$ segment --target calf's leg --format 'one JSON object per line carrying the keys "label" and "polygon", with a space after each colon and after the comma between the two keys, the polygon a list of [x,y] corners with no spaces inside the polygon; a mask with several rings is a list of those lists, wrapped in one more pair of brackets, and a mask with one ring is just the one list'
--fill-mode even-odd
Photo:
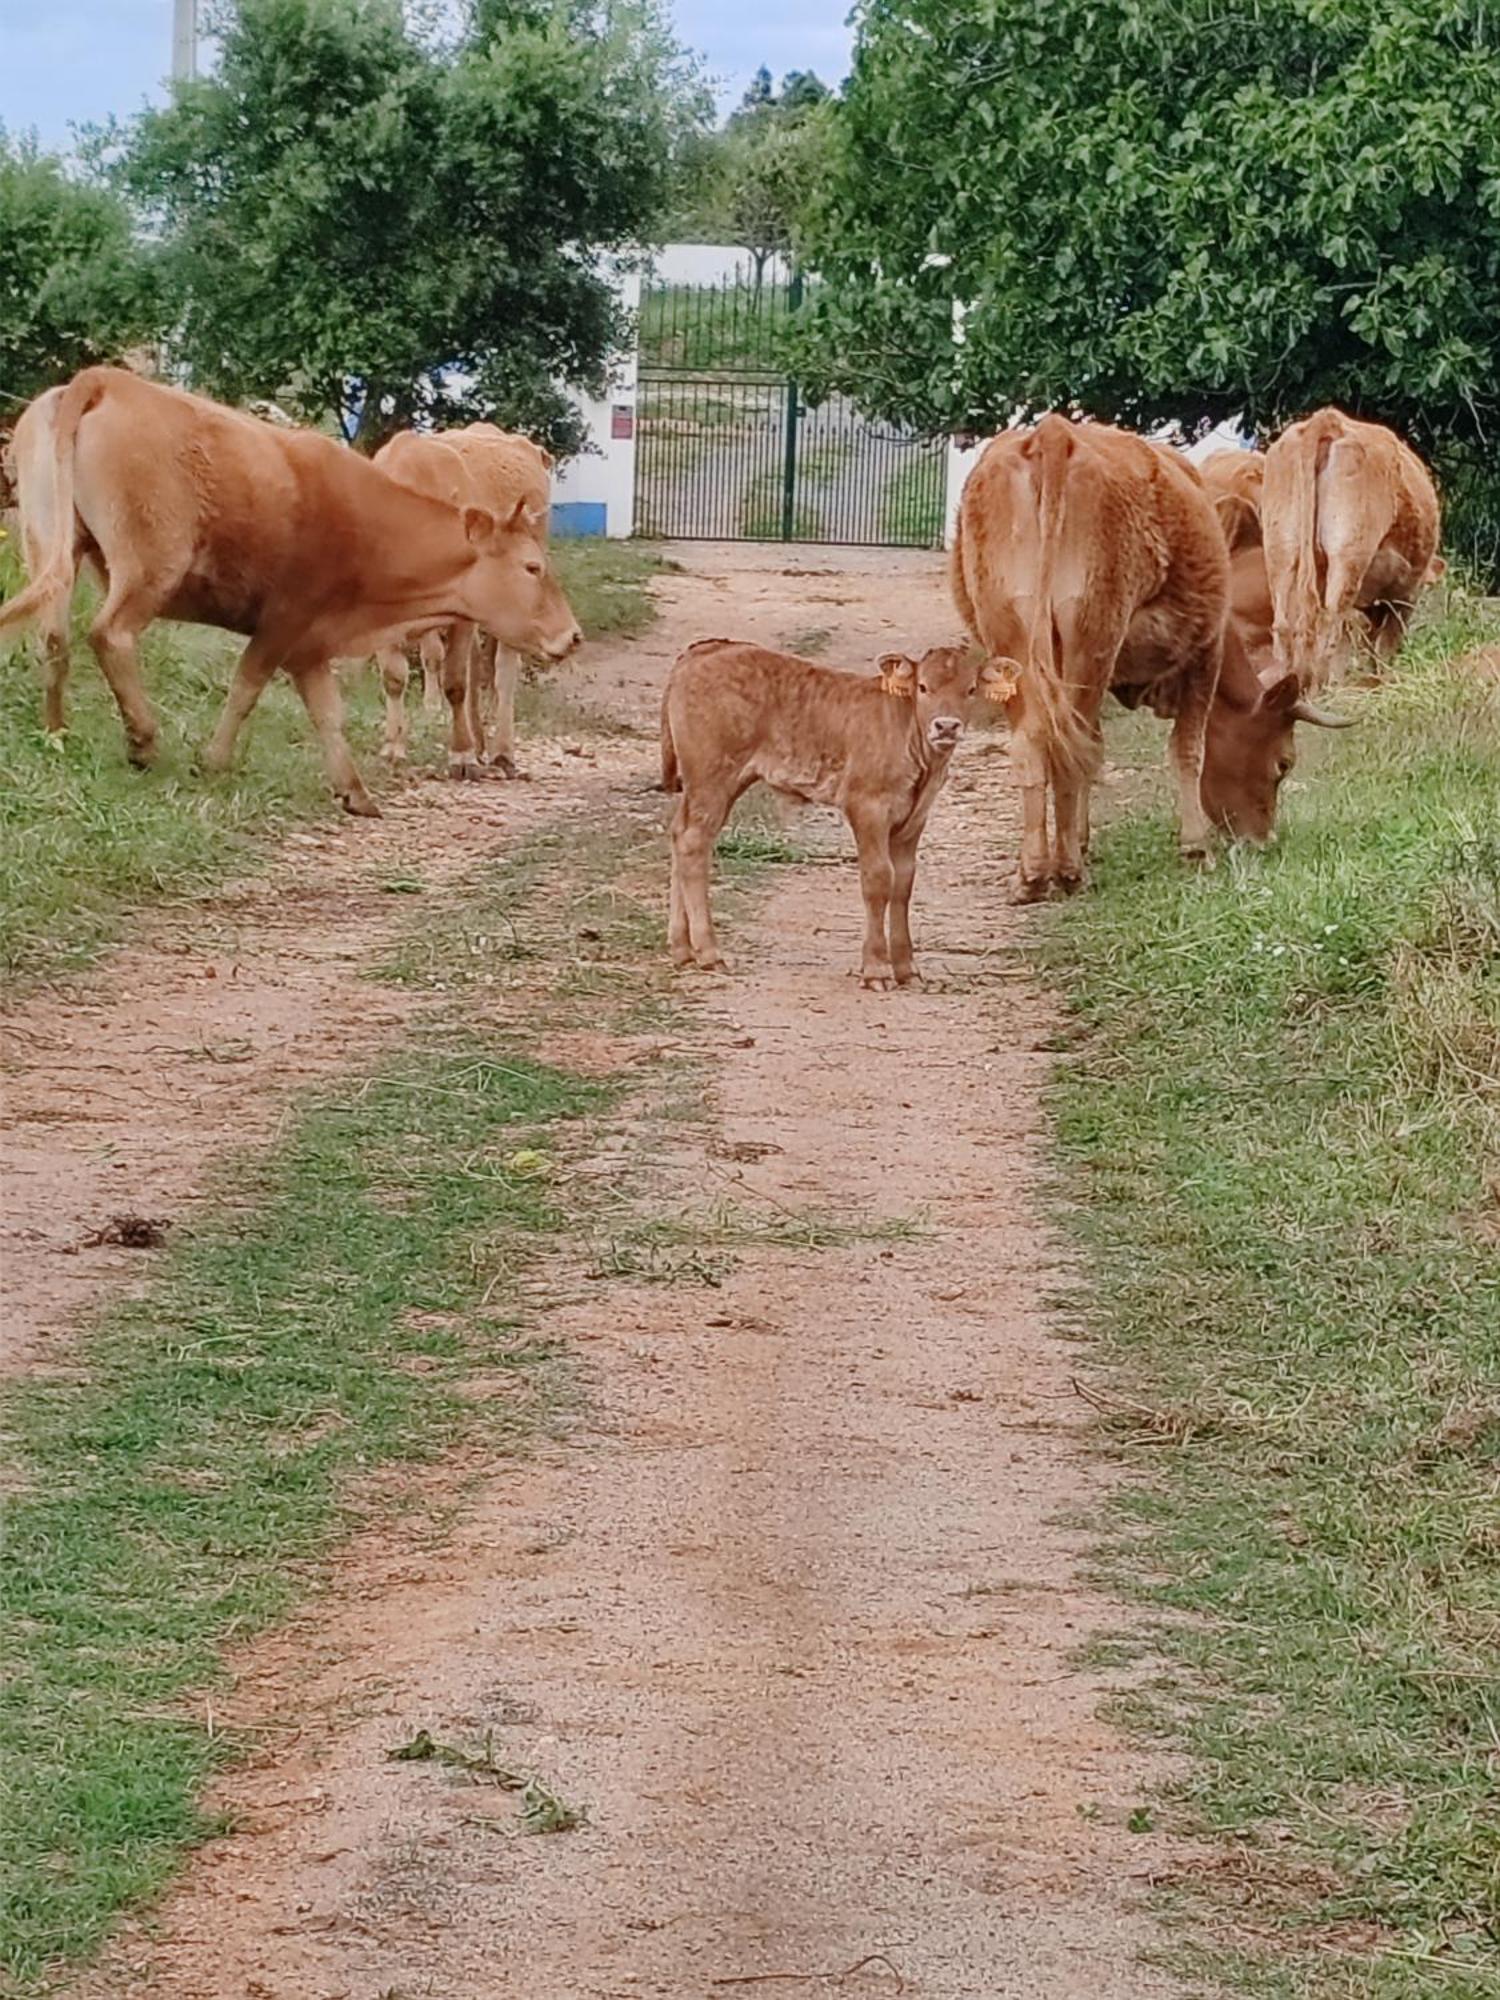
{"label": "calf's leg", "polygon": [[380,817],[379,808],[367,791],[351,755],[344,732],[342,699],[331,663],[326,658],[309,662],[288,662],[288,670],[320,739],[332,789],[347,811],[360,817]]}
{"label": "calf's leg", "polygon": [[[692,958],[703,971],[723,971],[727,967],[718,946],[711,912],[710,879],[713,849],[733,800],[685,790],[673,823],[673,894],[680,899]],[[676,956],[680,946],[673,946],[677,964],[686,964],[688,959]]]}
{"label": "calf's leg", "polygon": [[1201,801],[1201,784],[1208,715],[1218,681],[1218,653],[1199,669],[1183,678],[1178,709],[1170,737],[1169,752],[1177,782],[1179,805],[1179,844],[1183,859],[1207,866],[1213,864],[1213,828]]}
{"label": "calf's leg", "polygon": [[887,914],[895,883],[889,822],[882,812],[851,805],[848,816],[857,844],[865,921],[860,974],[861,985],[870,990],[887,990],[894,977],[887,931]]}
{"label": "calf's leg", "polygon": [[893,874],[888,915],[891,965],[897,985],[909,984],[916,975],[910,929],[909,906],[915,878],[919,832],[906,832],[891,837],[890,850]]}
{"label": "calf's leg", "polygon": [[381,756],[393,764],[403,762],[407,756],[408,742],[406,707],[406,695],[410,672],[406,649],[393,646],[376,656],[386,698],[385,728]]}

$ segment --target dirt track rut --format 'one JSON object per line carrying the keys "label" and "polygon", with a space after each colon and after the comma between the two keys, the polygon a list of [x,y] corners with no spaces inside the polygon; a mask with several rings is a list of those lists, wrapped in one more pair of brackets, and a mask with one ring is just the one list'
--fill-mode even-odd
{"label": "dirt track rut", "polygon": [[[1102,1681],[1076,1664],[1077,1647],[1119,1615],[1081,1585],[1078,1516],[1099,1492],[1068,1380],[1073,1357],[1045,1316],[1055,1256],[1039,1214],[1039,1103],[1051,1017],[1019,958],[1023,918],[1003,900],[1012,813],[1003,760],[971,745],[928,833],[915,906],[928,989],[883,997],[857,988],[858,882],[847,865],[792,869],[728,942],[734,976],[690,987],[711,1083],[711,1126],[654,1163],[652,1203],[693,1209],[722,1192],[742,1215],[816,1212],[855,1224],[848,1240],[811,1251],[746,1240],[722,1286],[569,1285],[549,1324],[582,1358],[588,1414],[576,1433],[486,1481],[437,1552],[397,1540],[358,1544],[330,1594],[238,1662],[233,1719],[270,1730],[265,1755],[220,1788],[236,1831],[204,1848],[157,1912],[130,1926],[80,1992],[177,2000],[590,2000],[782,1990],[974,2000],[1147,2000],[1180,1990],[1140,1961],[1155,1936],[1140,1899],[1161,1844],[1124,1828],[1156,1774],[1097,1717]],[[816,623],[836,628],[831,657],[850,660],[951,627],[934,563],[872,566],[836,578],[778,575],[764,555],[710,551],[664,586],[668,614],[649,645],[595,660],[590,691],[640,720],[675,644],[718,629],[783,640]],[[417,1729],[494,1748],[589,1810],[586,1826],[548,1839],[518,1834],[512,1797],[384,1754]],[[615,779],[637,788],[649,747],[634,743]]]}

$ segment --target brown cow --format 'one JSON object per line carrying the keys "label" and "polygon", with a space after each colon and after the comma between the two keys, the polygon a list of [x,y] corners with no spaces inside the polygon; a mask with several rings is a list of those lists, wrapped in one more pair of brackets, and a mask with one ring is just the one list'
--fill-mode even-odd
{"label": "brown cow", "polygon": [[1322,687],[1338,671],[1354,614],[1365,612],[1364,629],[1377,659],[1388,658],[1400,646],[1422,588],[1442,575],[1446,566],[1438,555],[1440,508],[1432,477],[1412,449],[1384,426],[1358,421],[1327,407],[1285,430],[1267,452],[1262,511],[1267,568],[1274,610],[1274,651],[1279,669],[1298,673],[1306,689]]}
{"label": "brown cow", "polygon": [[934,648],[915,661],[897,653],[883,656],[878,677],[847,674],[751,643],[714,639],[691,646],[675,663],[664,690],[661,725],[663,789],[683,793],[673,821],[669,939],[674,964],[724,970],[710,912],[709,879],[713,845],[736,799],[758,780],[792,800],[839,806],[857,842],[865,913],[861,982],[880,991],[915,977],[908,915],[918,843],[976,693],[1002,700],[1012,685],[997,667],[976,665],[966,648]]}
{"label": "brown cow", "polygon": [[1257,548],[1262,545],[1261,506],[1266,457],[1259,451],[1228,448],[1213,452],[1197,463],[1195,468],[1212,498],[1232,557],[1241,548]]}
{"label": "brown cow", "polygon": [[[504,519],[522,502],[535,535],[545,541],[550,508],[551,455],[529,439],[484,422],[441,433],[398,432],[375,456],[374,463],[404,484],[457,506],[477,505]],[[436,683],[451,706],[449,769],[454,776],[475,776],[486,762],[508,777],[516,777],[514,707],[521,661],[519,653],[465,620],[421,640],[421,657],[429,692]],[[407,748],[405,694],[409,673],[405,647],[391,647],[378,658],[387,697],[387,725],[382,755],[394,763],[404,760]],[[484,708],[487,694],[493,706],[494,738],[487,748]]]}
{"label": "brown cow", "polygon": [[966,623],[992,657],[1021,663],[1016,693],[1008,705],[1013,734],[1012,762],[1022,788],[1023,826],[1015,899],[1028,901],[1081,884],[1088,838],[1088,797],[1101,752],[1099,712],[1110,687],[1131,689],[1140,700],[1170,682],[1171,752],[1178,783],[1181,845],[1185,856],[1207,859],[1212,828],[1199,794],[1207,721],[1219,677],[1228,590],[1228,554],[1212,504],[1198,476],[1179,455],[1126,432],[1048,414],[1033,430],[1004,432],[988,445],[964,488],[950,574],[955,600]]}
{"label": "brown cow", "polygon": [[[1210,825],[1234,837],[1262,842],[1271,832],[1280,783],[1293,762],[1296,721],[1341,726],[1306,703],[1293,676],[1259,674],[1245,632],[1229,621],[1231,569],[1215,506],[1196,468],[1171,447],[1111,429],[1048,416],[1032,432],[1007,432],[992,442],[965,488],[950,573],[956,602],[970,628],[993,655],[1025,662],[1009,712],[1017,740],[1012,759],[1023,788],[1024,826],[1015,897],[1022,902],[1078,886],[1088,842],[1088,790],[1100,750],[1099,715],[1105,690],[1172,720],[1183,852],[1207,860]],[[1253,543],[1234,558],[1235,589],[1243,587],[1242,561],[1264,578],[1261,551]],[[1056,844],[1048,849],[1046,801],[1051,790]]]}
{"label": "brown cow", "polygon": [[[42,405],[36,427],[51,431],[52,452],[18,457],[23,517],[50,523],[50,545],[40,574],[0,612],[0,634],[38,618],[49,635],[62,633],[79,561],[91,561],[108,585],[89,639],[121,709],[131,760],[145,764],[155,753],[157,726],[141,682],[135,642],[158,616],[217,626],[249,638],[203,761],[212,770],[229,766],[239,730],[278,668],[291,677],[321,739],[334,791],[352,813],[377,813],[347,748],[331,658],[378,651],[398,637],[465,618],[489,627],[515,648],[561,658],[579,642],[577,626],[521,504],[505,522],[474,506],[460,510],[404,487],[347,448],[311,431],[282,430],[198,397],[111,368],[90,368]],[[66,642],[49,649],[48,725],[61,726]]]}

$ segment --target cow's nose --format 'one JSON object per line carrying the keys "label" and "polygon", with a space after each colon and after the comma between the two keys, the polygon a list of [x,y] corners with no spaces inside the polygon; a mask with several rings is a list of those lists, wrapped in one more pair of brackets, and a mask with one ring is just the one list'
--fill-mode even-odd
{"label": "cow's nose", "polygon": [[572,629],[565,650],[569,654],[577,650],[583,642],[583,634],[580,627],[576,625]]}
{"label": "cow's nose", "polygon": [[935,741],[957,742],[962,730],[962,718],[940,716],[933,719],[931,726],[931,733]]}

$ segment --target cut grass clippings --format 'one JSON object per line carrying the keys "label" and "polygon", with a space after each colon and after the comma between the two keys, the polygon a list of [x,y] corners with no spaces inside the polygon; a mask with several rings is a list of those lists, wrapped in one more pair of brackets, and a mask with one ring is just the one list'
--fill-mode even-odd
{"label": "cut grass clippings", "polygon": [[1177,1805],[1192,1830],[1232,1838],[1233,1870],[1209,1864],[1181,1885],[1212,1898],[1209,1931],[1225,1948],[1200,1961],[1236,1990],[1320,2000],[1471,2000],[1500,1991],[1500,783],[1500,687],[1464,665],[1485,619],[1458,596],[1412,642],[1383,690],[1340,695],[1363,727],[1311,746],[1277,846],[1263,855],[1234,853],[1206,879],[1178,867],[1164,814],[1118,820],[1099,841],[1092,892],[1048,915],[1045,954],[1079,1025],[1050,1091],[1069,1227],[1081,1251],[1078,1303],[1115,1373],[1104,1393],[1105,1432],[1141,1474],[1117,1500],[1126,1529],[1109,1557],[1114,1571],[1169,1614],[1147,1637],[1157,1665],[1130,1711],[1190,1754]]}

